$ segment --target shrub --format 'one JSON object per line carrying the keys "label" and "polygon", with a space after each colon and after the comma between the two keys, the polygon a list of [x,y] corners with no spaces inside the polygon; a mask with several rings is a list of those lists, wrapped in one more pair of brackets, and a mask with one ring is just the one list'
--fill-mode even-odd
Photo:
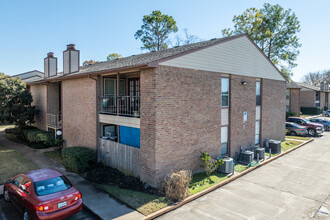
{"label": "shrub", "polygon": [[175,173],[172,169],[171,171],[168,175],[165,186],[165,193],[168,198],[174,201],[181,201],[185,199],[185,198],[189,196],[189,188],[191,180],[191,172],[186,170],[182,170]]}
{"label": "shrub", "polygon": [[297,113],[295,112],[286,112],[286,118],[290,117],[294,117],[297,116]]}
{"label": "shrub", "polygon": [[18,131],[16,127],[12,128],[9,128],[5,129],[5,133],[9,134],[13,134],[18,135]]}
{"label": "shrub", "polygon": [[221,164],[222,166],[223,161],[222,159],[218,160],[211,158],[209,154],[206,152],[200,152],[201,154],[200,158],[202,159],[204,164],[200,166],[205,169],[206,176],[210,176]]}
{"label": "shrub", "polygon": [[319,107],[301,107],[301,111],[303,114],[310,115],[317,115],[322,113],[322,109]]}
{"label": "shrub", "polygon": [[46,148],[47,147],[55,146],[55,138],[53,133],[40,130],[36,128],[30,127],[26,127],[23,129],[23,133],[26,139],[29,143],[42,144],[44,144]]}
{"label": "shrub", "polygon": [[89,167],[89,162],[94,160],[95,154],[94,150],[86,147],[78,146],[74,146],[76,147],[68,147],[63,149],[62,152],[62,156],[64,165],[69,169],[74,172],[78,173],[82,173],[86,171]]}

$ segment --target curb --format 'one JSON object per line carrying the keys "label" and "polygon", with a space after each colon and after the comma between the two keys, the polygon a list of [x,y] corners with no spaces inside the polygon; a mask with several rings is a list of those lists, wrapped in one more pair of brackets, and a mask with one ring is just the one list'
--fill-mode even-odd
{"label": "curb", "polygon": [[240,177],[241,177],[254,170],[259,168],[266,164],[283,156],[303,146],[315,140],[313,138],[309,140],[300,144],[295,147],[290,149],[287,151],[273,157],[261,163],[257,166],[248,168],[248,169],[235,176],[229,178],[204,190],[186,198],[186,199],[179,203],[169,206],[157,211],[141,219],[146,220],[150,220],[165,214],[184,205],[204,195],[221,187],[235,180]]}
{"label": "curb", "polygon": [[320,115],[315,115],[306,117],[306,119],[309,119],[319,117],[323,117],[323,114],[318,114]]}

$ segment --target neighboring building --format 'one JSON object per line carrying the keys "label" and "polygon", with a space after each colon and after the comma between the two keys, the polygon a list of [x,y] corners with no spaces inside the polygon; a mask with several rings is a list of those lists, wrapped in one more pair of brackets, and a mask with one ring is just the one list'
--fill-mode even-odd
{"label": "neighboring building", "polygon": [[301,88],[296,82],[292,81],[285,84],[287,85],[286,94],[286,111],[289,112],[293,112],[297,114],[297,116],[300,116],[300,98]]}
{"label": "neighboring building", "polygon": [[330,94],[329,93],[329,88],[328,84],[321,84],[321,87],[318,87],[310,85],[303,83],[297,83],[301,88],[300,103],[300,107],[319,107],[323,109],[325,108],[329,108],[329,98]]}
{"label": "neighboring building", "polygon": [[57,59],[50,53],[45,60],[46,79],[30,83],[31,92],[40,113],[36,119],[36,126],[42,129],[62,129],[65,146],[82,145],[97,149],[100,160],[125,172],[137,176],[152,186],[158,186],[160,180],[172,170],[187,169],[197,172],[201,170],[200,151],[208,152],[213,156],[226,155],[237,158],[242,145],[244,150],[249,147],[264,145],[265,141],[269,139],[285,140],[285,98],[286,80],[274,65],[246,34],[225,38],[211,40],[149,53],[141,54],[86,66],[79,67],[79,52],[73,45],[69,45],[64,53],[64,73],[57,73]]}
{"label": "neighboring building", "polygon": [[44,78],[44,73],[41,72],[37,70],[32,70],[34,71],[31,71],[15,75],[11,76],[14,77],[18,77],[22,79],[24,81],[22,82],[28,83],[34,81],[40,80]]}

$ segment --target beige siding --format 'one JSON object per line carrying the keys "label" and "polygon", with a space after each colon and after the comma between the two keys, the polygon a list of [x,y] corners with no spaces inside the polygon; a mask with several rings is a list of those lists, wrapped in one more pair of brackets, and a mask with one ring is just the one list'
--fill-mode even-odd
{"label": "beige siding", "polygon": [[111,115],[101,114],[99,114],[99,119],[100,123],[111,124],[119,125],[124,126],[138,128],[140,128],[140,118],[127,117]]}
{"label": "beige siding", "polygon": [[274,66],[269,62],[250,41],[246,36],[244,36],[239,38],[213,46],[182,56],[166,61],[159,63],[162,65],[208,71],[211,71],[230,74],[270,79],[284,81],[284,79]]}

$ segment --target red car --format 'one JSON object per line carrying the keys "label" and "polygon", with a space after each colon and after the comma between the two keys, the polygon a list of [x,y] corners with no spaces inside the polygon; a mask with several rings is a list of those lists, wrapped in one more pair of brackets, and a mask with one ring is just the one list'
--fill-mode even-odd
{"label": "red car", "polygon": [[296,123],[307,128],[307,131],[310,136],[317,136],[323,133],[324,131],[324,126],[322,124],[314,123],[313,123],[308,120],[304,118],[296,117],[288,117],[287,122],[291,122]]}
{"label": "red car", "polygon": [[7,202],[11,201],[23,214],[24,220],[29,219],[51,219],[53,220],[66,218],[82,210],[82,195],[70,182],[64,175],[52,169],[40,169],[38,170],[32,171],[25,174],[18,175],[13,178],[6,181],[4,185],[4,198]]}

